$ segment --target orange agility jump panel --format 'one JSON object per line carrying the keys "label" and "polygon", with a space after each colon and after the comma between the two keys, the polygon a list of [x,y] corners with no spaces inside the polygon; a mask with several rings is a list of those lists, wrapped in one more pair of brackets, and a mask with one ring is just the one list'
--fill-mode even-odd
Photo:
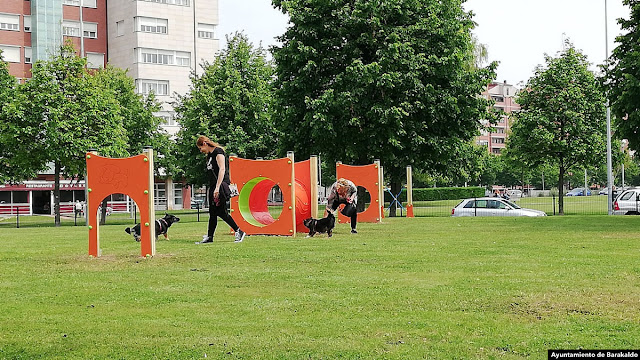
{"label": "orange agility jump panel", "polygon": [[[250,235],[285,235],[294,236],[296,227],[296,192],[297,188],[294,176],[294,164],[292,158],[284,158],[272,160],[251,160],[231,156],[229,162],[230,180],[238,186],[239,196],[232,198],[231,203],[231,215],[241,229]],[[269,193],[276,184],[282,192],[283,201],[281,214],[277,219],[273,218],[268,209],[268,199]]]}
{"label": "orange agility jump panel", "polygon": [[140,211],[141,229],[141,256],[155,256],[155,214],[153,210],[153,151],[146,148],[144,153],[133,157],[125,158],[109,158],[100,156],[92,152],[86,153],[87,175],[87,187],[88,197],[87,206],[89,225],[89,256],[100,257],[99,236],[99,224],[97,220],[98,209],[103,199],[109,195],[119,193],[127,195],[136,202]]}
{"label": "orange agility jump panel", "polygon": [[[367,209],[358,214],[358,222],[365,222],[376,223],[381,222],[382,216],[380,195],[379,168],[378,164],[373,164],[361,166],[347,165],[339,163],[336,166],[336,177],[350,180],[357,186],[365,188],[370,194],[371,202]],[[338,220],[342,223],[349,223],[350,219],[339,213]],[[359,202],[364,199],[358,199]]]}

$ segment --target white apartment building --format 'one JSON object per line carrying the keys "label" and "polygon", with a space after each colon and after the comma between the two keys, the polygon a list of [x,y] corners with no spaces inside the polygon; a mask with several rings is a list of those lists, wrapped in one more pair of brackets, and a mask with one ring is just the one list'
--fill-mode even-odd
{"label": "white apartment building", "polygon": [[200,65],[203,59],[212,62],[219,49],[219,41],[216,31],[218,23],[218,0],[107,0],[108,61],[111,65],[128,70],[128,75],[134,78],[138,93],[147,94],[153,90],[162,105],[162,110],[157,115],[165,119],[163,127],[173,136],[179,129],[171,103],[175,99],[171,96],[175,93],[183,95],[189,91],[191,72],[196,71],[199,75],[202,71]]}

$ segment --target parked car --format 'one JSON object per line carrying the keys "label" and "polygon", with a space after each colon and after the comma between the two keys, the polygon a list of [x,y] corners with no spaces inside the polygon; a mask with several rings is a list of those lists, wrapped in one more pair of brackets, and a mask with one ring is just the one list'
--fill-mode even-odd
{"label": "parked car", "polygon": [[[566,192],[566,196],[584,196],[585,194],[585,189],[583,188],[574,188],[574,189],[567,193]],[[591,195],[591,191],[588,189],[586,189],[586,195],[589,196]]]}
{"label": "parked car", "polygon": [[514,203],[504,199],[492,197],[484,197],[480,198],[469,198],[464,200],[452,209],[451,215],[455,217],[464,216],[524,216],[529,217],[546,216],[546,213],[542,211],[522,208]]}
{"label": "parked car", "polygon": [[602,189],[601,189],[598,194],[599,195],[608,195],[608,188],[606,187]]}
{"label": "parked car", "polygon": [[507,190],[507,194],[508,194],[510,198],[515,199],[520,198],[525,196],[525,195],[522,191],[522,190],[513,189],[511,190]]}
{"label": "parked car", "polygon": [[616,198],[613,205],[613,215],[640,215],[640,205],[639,200],[640,192],[640,188],[631,188],[624,191],[618,196]]}

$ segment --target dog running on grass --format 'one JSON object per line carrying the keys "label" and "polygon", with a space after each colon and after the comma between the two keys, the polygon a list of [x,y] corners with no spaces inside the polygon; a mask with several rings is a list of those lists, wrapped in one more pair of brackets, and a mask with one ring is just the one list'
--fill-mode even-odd
{"label": "dog running on grass", "polygon": [[335,226],[335,218],[333,213],[329,212],[326,218],[318,219],[309,218],[304,220],[303,223],[309,230],[307,237],[313,237],[317,233],[327,233],[328,237],[331,237],[333,229]]}
{"label": "dog running on grass", "polygon": [[[160,235],[164,235],[165,239],[169,240],[168,233],[167,233],[169,228],[172,224],[180,221],[180,219],[173,215],[165,213],[164,217],[155,221],[155,228],[156,240]],[[126,227],[125,232],[132,235],[137,242],[140,242],[141,235],[140,234],[140,224],[137,224],[133,227]]]}

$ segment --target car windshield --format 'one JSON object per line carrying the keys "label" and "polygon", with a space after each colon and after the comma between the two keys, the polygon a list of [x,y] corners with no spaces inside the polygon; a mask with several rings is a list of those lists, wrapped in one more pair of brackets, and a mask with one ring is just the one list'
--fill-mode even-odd
{"label": "car windshield", "polygon": [[515,209],[520,209],[520,207],[514,203],[507,200],[501,200],[510,206]]}

